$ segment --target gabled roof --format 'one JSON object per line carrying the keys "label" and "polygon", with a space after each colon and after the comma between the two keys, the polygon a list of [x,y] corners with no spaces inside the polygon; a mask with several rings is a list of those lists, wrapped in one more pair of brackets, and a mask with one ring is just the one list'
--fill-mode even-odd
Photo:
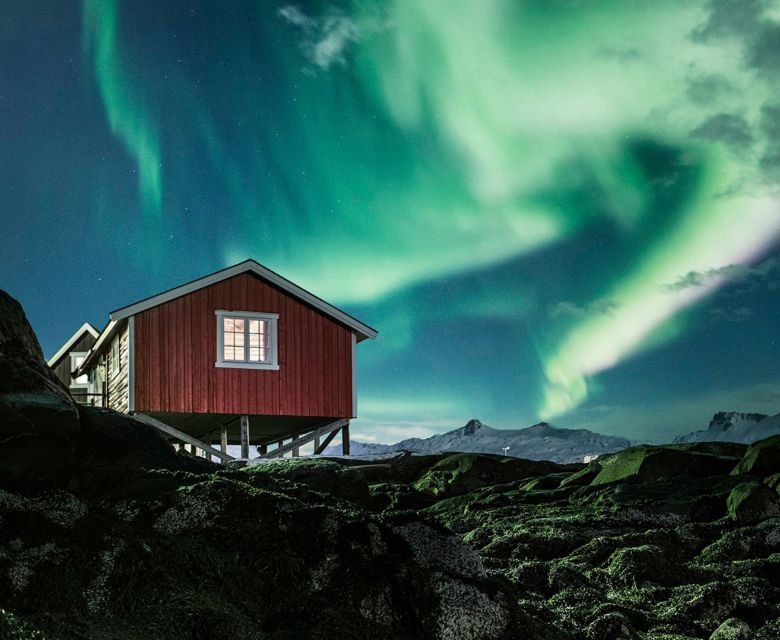
{"label": "gabled roof", "polygon": [[379,332],[346,313],[253,260],[250,259],[232,266],[113,311],[109,314],[109,321],[85,357],[77,371],[78,375],[86,372],[94,359],[101,351],[104,344],[108,341],[122,328],[128,318],[146,310],[243,273],[250,272],[255,274],[278,287],[290,295],[308,304],[353,330],[356,334],[358,342],[368,338],[374,339]]}
{"label": "gabled roof", "polygon": [[374,339],[378,332],[360,321],[253,260],[249,259],[235,265],[134,303],[111,312],[110,319],[113,324],[151,308],[244,273],[252,273],[276,286],[290,295],[304,302],[350,328],[357,334],[358,341],[368,338]]}
{"label": "gabled roof", "polygon": [[72,346],[81,339],[82,336],[87,332],[97,339],[100,333],[89,323],[84,323],[63,345],[47,362],[48,366],[50,367],[60,360],[62,356],[69,352]]}

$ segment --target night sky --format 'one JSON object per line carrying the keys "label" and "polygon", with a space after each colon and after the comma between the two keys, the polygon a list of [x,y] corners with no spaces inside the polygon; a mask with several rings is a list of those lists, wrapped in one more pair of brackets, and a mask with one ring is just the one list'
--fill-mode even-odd
{"label": "night sky", "polygon": [[659,440],[704,427],[714,410],[780,412],[780,2],[757,0],[586,1],[401,0],[309,3],[163,0],[4,0],[0,6],[0,285],[22,302],[48,356],[85,320],[102,329],[110,310],[251,257],[380,330],[359,348],[359,413],[352,437],[386,442],[456,428],[475,416],[494,427],[523,427],[545,418],[556,425]]}

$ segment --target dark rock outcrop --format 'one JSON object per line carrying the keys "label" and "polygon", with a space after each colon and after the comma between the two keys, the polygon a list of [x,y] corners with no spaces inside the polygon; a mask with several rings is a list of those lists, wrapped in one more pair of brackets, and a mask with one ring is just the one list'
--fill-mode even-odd
{"label": "dark rock outcrop", "polygon": [[751,524],[770,517],[780,517],[780,498],[776,491],[762,483],[755,481],[742,483],[734,488],[728,498],[728,510],[732,518],[738,522],[745,524]]}
{"label": "dark rock outcrop", "polygon": [[0,482],[7,486],[22,487],[66,486],[75,465],[76,440],[80,426],[77,410],[67,391],[46,364],[38,341],[27,320],[21,305],[4,292],[0,290]]}
{"label": "dark rock outcrop", "polygon": [[593,478],[591,484],[596,485],[619,481],[644,482],[681,476],[702,477],[721,475],[729,473],[739,459],[729,455],[719,455],[679,446],[662,446],[638,445],[613,454],[600,457],[593,463],[600,468],[600,472]]}
{"label": "dark rock outcrop", "polygon": [[749,474],[759,476],[768,476],[772,474],[780,472],[780,435],[756,442],[749,446],[742,459],[736,466],[732,472],[735,475]]}

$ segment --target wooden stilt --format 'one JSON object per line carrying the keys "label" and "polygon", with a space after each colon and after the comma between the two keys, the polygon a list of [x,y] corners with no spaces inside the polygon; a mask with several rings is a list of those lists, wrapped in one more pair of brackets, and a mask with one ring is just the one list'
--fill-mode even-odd
{"label": "wooden stilt", "polygon": [[349,426],[349,421],[341,428],[342,434],[342,449],[343,455],[347,456],[350,455]]}
{"label": "wooden stilt", "polygon": [[319,434],[315,436],[314,443],[314,451],[316,452],[320,445],[320,438]]}
{"label": "wooden stilt", "polygon": [[241,453],[241,458],[246,460],[249,456],[249,415],[242,415],[240,419],[240,431]]}
{"label": "wooden stilt", "polygon": [[220,446],[222,453],[227,454],[227,450],[228,444],[227,424],[222,424],[220,428]]}
{"label": "wooden stilt", "polygon": [[[214,440],[215,432],[213,432],[208,436],[208,440],[207,444],[212,445]],[[207,460],[211,462],[212,460],[212,454],[204,449],[204,456]]]}
{"label": "wooden stilt", "polygon": [[300,455],[300,447],[296,444],[299,439],[298,435],[294,435],[292,438],[292,444],[294,445],[292,449],[292,457],[299,457]]}
{"label": "wooden stilt", "polygon": [[265,455],[266,454],[268,449],[268,445],[267,444],[263,444],[258,447],[259,452],[261,455]]}
{"label": "wooden stilt", "polygon": [[136,420],[154,427],[166,434],[183,443],[195,444],[199,448],[206,450],[210,450],[212,454],[225,460],[233,460],[232,456],[212,448],[207,444],[197,439],[192,436],[143,413],[135,413],[132,417]]}
{"label": "wooden stilt", "polygon": [[344,424],[346,424],[347,420],[339,420],[322,426],[307,433],[291,436],[291,441],[285,444],[285,439],[277,440],[277,446],[261,456],[267,459],[283,457],[284,455],[302,447],[327,434],[327,436],[315,451],[318,454],[322,452],[339,432]]}

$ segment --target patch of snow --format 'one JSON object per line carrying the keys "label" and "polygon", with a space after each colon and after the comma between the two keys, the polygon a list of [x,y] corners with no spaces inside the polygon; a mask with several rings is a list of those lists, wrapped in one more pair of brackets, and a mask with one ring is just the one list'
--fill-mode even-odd
{"label": "patch of snow", "polygon": [[676,443],[713,441],[742,443],[747,444],[780,434],[780,414],[769,416],[762,414],[731,412],[718,412],[713,417],[707,429],[693,432],[675,439]]}

